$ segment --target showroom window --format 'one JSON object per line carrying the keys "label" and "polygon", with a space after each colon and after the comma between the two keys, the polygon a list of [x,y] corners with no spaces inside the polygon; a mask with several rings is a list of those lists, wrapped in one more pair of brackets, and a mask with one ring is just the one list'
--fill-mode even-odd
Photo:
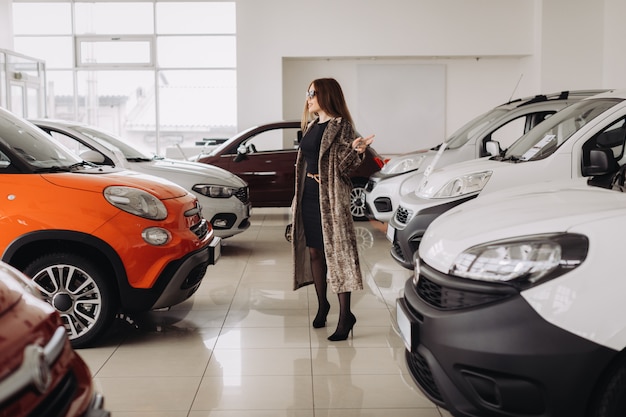
{"label": "showroom window", "polygon": [[210,139],[231,137],[236,131],[236,31],[235,2],[195,1],[140,1],[112,2],[50,1],[40,2],[13,0],[14,43],[16,52],[41,59],[46,63],[47,117],[74,120],[94,125],[116,133],[148,152],[180,158],[191,157],[204,142]]}

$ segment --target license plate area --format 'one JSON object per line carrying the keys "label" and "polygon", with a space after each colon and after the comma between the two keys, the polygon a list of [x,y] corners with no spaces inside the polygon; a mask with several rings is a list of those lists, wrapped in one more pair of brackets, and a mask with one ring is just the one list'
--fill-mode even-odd
{"label": "license plate area", "polygon": [[221,256],[221,238],[219,237],[214,237],[212,241],[209,246],[209,248],[211,255],[210,264],[216,264],[218,260]]}
{"label": "license plate area", "polygon": [[417,338],[418,334],[416,327],[412,325],[409,315],[405,310],[404,305],[399,298],[396,304],[396,320],[401,337],[404,343],[406,348],[409,352],[413,352],[413,342],[417,343]]}
{"label": "license plate area", "polygon": [[386,237],[389,241],[393,243],[394,242],[395,232],[395,228],[388,224],[386,232]]}

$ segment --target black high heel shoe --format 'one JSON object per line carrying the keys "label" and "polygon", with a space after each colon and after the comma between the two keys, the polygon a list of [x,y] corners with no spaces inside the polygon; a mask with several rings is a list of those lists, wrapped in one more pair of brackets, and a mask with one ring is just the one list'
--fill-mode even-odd
{"label": "black high heel shoe", "polygon": [[328,338],[329,341],[341,341],[347,339],[348,335],[353,334],[353,328],[357,320],[355,316],[351,313],[348,317],[343,320],[340,320],[336,331],[330,336]]}
{"label": "black high heel shoe", "polygon": [[328,302],[325,307],[326,308],[319,308],[315,318],[314,319],[312,323],[313,327],[316,328],[320,328],[325,327],[326,323],[327,316],[330,309],[330,305]]}

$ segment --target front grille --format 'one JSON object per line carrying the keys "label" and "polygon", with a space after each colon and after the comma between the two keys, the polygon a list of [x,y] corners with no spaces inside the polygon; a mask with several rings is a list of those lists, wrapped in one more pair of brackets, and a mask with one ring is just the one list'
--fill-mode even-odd
{"label": "front grille", "polygon": [[405,208],[401,206],[400,205],[396,211],[396,219],[399,223],[403,224],[407,224],[413,214],[413,211]]}
{"label": "front grille", "polygon": [[190,227],[190,229],[199,239],[203,239],[207,234],[209,229],[208,223],[206,219],[202,218],[200,222],[195,224],[194,225]]}
{"label": "front grille", "polygon": [[78,385],[77,379],[74,374],[70,372],[59,383],[36,408],[33,412],[29,414],[29,417],[39,417],[44,416],[48,417],[65,416],[71,402],[75,395]]}
{"label": "front grille", "polygon": [[472,307],[503,299],[512,295],[509,293],[491,293],[465,290],[461,289],[445,287],[430,280],[421,274],[417,286],[417,292],[421,299],[430,305],[436,308],[446,310],[452,310]]}
{"label": "front grille", "polygon": [[250,200],[249,199],[249,188],[247,187],[241,187],[236,191],[234,195],[241,201],[245,204],[248,204]]}
{"label": "front grille", "polygon": [[407,365],[412,376],[418,385],[429,395],[436,401],[443,402],[443,398],[438,390],[427,362],[423,356],[416,352],[409,352],[407,349],[405,352]]}

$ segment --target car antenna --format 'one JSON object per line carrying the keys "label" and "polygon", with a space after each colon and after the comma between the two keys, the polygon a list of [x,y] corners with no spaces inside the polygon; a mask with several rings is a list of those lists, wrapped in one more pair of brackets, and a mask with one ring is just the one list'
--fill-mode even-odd
{"label": "car antenna", "polygon": [[513,91],[510,97],[509,102],[510,103],[513,98],[514,95],[520,83],[523,76],[523,74],[522,72]]}

